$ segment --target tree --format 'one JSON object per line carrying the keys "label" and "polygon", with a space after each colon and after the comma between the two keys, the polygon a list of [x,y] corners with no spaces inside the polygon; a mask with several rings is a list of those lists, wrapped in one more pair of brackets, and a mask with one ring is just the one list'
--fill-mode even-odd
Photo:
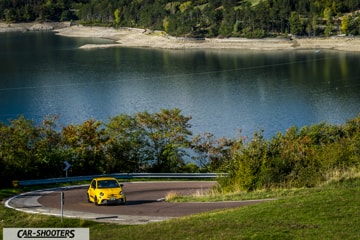
{"label": "tree", "polygon": [[349,28],[350,18],[347,14],[347,16],[345,16],[342,18],[341,25],[341,31],[342,33],[347,35],[349,32]]}
{"label": "tree", "polygon": [[219,34],[222,36],[226,37],[231,36],[232,33],[234,29],[235,19],[235,12],[232,10],[225,10],[224,12],[224,16],[219,29]]}
{"label": "tree", "polygon": [[162,172],[176,172],[184,163],[183,157],[185,153],[184,149],[189,145],[189,141],[188,137],[192,134],[189,129],[192,126],[188,123],[191,117],[184,117],[179,109],[176,108],[171,110],[167,110],[163,109],[157,113],[151,114],[146,111],[136,114],[136,120],[137,122],[144,132],[144,154],[146,151],[146,159],[148,160],[149,164],[153,166],[153,171]]}
{"label": "tree", "polygon": [[349,22],[349,26],[348,28],[349,34],[355,35],[359,35],[360,33],[360,19],[358,14],[357,16],[351,17],[349,21],[351,22]]}
{"label": "tree", "polygon": [[317,16],[312,16],[310,17],[309,17],[306,23],[306,31],[308,35],[309,36],[313,36],[311,35],[316,36],[317,34]]}
{"label": "tree", "polygon": [[202,136],[198,134],[192,139],[191,144],[191,148],[195,153],[192,158],[199,165],[201,169],[207,172],[218,171],[222,168],[225,167],[226,163],[231,157],[232,150],[235,145],[235,141],[231,139],[222,138],[216,139],[214,135],[210,133],[204,133]]}
{"label": "tree", "polygon": [[120,10],[118,9],[117,8],[114,12],[115,23],[115,27],[118,27],[120,23]]}
{"label": "tree", "polygon": [[189,137],[191,133],[189,129],[192,126],[187,122],[192,118],[181,115],[180,109],[176,109],[169,110],[163,110],[152,114],[146,111],[138,113],[132,116],[126,115],[121,115],[111,118],[109,122],[106,126],[106,135],[109,140],[109,146],[108,150],[109,158],[108,164],[111,165],[109,169],[115,170],[136,172],[149,170],[159,172],[177,172],[184,168],[184,162],[185,150],[189,145]]}
{"label": "tree", "polygon": [[57,177],[61,176],[63,172],[62,167],[64,159],[64,155],[61,149],[61,134],[56,130],[58,127],[56,123],[58,116],[46,116],[43,121],[42,125],[38,126],[39,136],[39,140],[36,145],[37,155],[40,161],[39,162],[38,170],[42,178],[49,177]]}
{"label": "tree", "polygon": [[17,119],[11,120],[11,121],[9,126],[3,125],[0,130],[1,139],[0,146],[0,153],[2,161],[3,169],[1,169],[2,178],[8,185],[11,180],[18,180],[16,179],[10,179],[16,177],[14,176],[20,177],[23,179],[27,179],[34,178],[38,176],[37,166],[38,162],[36,158],[36,151],[35,147],[38,140],[39,135],[34,127],[34,123],[32,121],[28,120],[22,116]]}
{"label": "tree", "polygon": [[75,175],[102,174],[106,173],[105,164],[106,157],[105,156],[105,151],[107,140],[104,135],[104,130],[105,129],[101,128],[102,124],[101,122],[91,119],[86,121],[80,125],[69,125],[63,128],[62,133],[62,147],[67,160],[72,163],[71,173]]}
{"label": "tree", "polygon": [[283,33],[288,32],[289,24],[290,23],[288,23],[291,12],[291,1],[289,0],[276,0],[278,1],[274,1],[272,8],[273,8],[274,13],[273,13],[279,26],[281,32]]}
{"label": "tree", "polygon": [[57,118],[55,117],[46,117],[41,125],[36,125],[33,121],[25,119],[22,115],[17,119],[11,120],[9,126],[2,124],[0,124],[0,154],[0,164],[2,167],[0,171],[0,175],[4,182],[7,186],[11,180],[19,180],[16,178],[26,179],[30,179],[52,177],[57,177],[61,176],[62,154],[59,150],[60,136],[54,129],[56,127],[55,122]]}
{"label": "tree", "polygon": [[170,24],[168,17],[166,17],[165,19],[164,17],[163,24],[163,28],[165,32],[169,32],[169,28]]}
{"label": "tree", "polygon": [[146,155],[143,151],[144,131],[140,128],[135,116],[132,116],[121,114],[110,119],[109,123],[106,126],[105,133],[109,139],[108,154],[107,169],[111,172],[139,172],[147,167],[145,159]]}
{"label": "tree", "polygon": [[[256,30],[258,32],[262,30],[262,31],[267,32],[270,27],[269,26],[269,12],[270,12],[269,8],[269,4],[265,1],[260,1],[256,6],[254,9],[253,14],[252,12],[254,19],[254,30]],[[265,32],[264,36],[266,34]]]}
{"label": "tree", "polygon": [[324,10],[323,14],[324,16],[325,22],[326,20],[325,35],[327,36],[331,35],[333,28],[332,19],[333,13],[330,7],[326,7]]}
{"label": "tree", "polygon": [[303,31],[302,24],[299,16],[297,12],[292,12],[289,20],[290,28],[290,33],[294,35],[300,35]]}
{"label": "tree", "polygon": [[4,12],[5,19],[6,23],[10,23],[16,21],[16,17],[13,9],[5,9]]}

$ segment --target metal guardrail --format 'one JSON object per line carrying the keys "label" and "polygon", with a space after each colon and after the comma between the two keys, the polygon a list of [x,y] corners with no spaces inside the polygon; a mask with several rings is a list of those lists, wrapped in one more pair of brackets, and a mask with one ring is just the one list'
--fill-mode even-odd
{"label": "metal guardrail", "polygon": [[98,177],[114,177],[118,179],[123,179],[156,178],[172,178],[179,179],[183,178],[190,179],[204,179],[209,178],[207,179],[223,177],[228,175],[225,173],[117,173],[115,174],[98,175],[82,176],[73,177],[59,178],[55,178],[43,179],[31,180],[13,181],[13,186],[22,186],[41,185],[48,184],[63,183],[70,182],[85,181],[89,181],[93,178]]}

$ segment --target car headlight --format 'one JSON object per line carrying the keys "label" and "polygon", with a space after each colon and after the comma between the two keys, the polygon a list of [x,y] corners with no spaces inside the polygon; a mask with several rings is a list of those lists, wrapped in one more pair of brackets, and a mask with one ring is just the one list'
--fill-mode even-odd
{"label": "car headlight", "polygon": [[105,193],[101,192],[99,193],[100,197],[104,196],[104,194]]}

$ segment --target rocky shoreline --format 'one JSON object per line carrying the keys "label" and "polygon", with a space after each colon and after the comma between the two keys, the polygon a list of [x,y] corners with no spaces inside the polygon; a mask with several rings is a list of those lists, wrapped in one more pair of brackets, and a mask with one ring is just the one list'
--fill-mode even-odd
{"label": "rocky shoreline", "polygon": [[106,27],[90,27],[79,25],[72,25],[71,22],[46,22],[44,23],[18,23],[12,24],[0,23],[0,32],[29,31],[53,31],[62,36],[71,37],[93,37],[111,39],[116,42],[113,44],[90,44],[82,46],[83,49],[117,47],[142,47],[151,48],[174,49],[242,49],[267,51],[288,50],[317,50],[328,49],[346,51],[360,52],[360,38],[350,37],[309,38],[275,38],[257,39],[235,38],[215,38],[193,39],[170,36],[161,31],[154,31],[145,29],[129,28],[121,28],[117,29]]}
{"label": "rocky shoreline", "polygon": [[8,23],[0,22],[0,33],[3,32],[17,32],[38,31],[52,31],[58,29],[69,27],[71,26],[71,22],[46,22],[42,23],[38,22],[28,23]]}

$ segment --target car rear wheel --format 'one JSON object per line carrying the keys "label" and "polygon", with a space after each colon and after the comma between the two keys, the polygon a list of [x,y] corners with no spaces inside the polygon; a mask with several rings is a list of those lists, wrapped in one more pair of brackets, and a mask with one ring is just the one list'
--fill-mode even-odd
{"label": "car rear wheel", "polygon": [[87,198],[89,203],[91,203],[90,197],[88,193],[87,195]]}

